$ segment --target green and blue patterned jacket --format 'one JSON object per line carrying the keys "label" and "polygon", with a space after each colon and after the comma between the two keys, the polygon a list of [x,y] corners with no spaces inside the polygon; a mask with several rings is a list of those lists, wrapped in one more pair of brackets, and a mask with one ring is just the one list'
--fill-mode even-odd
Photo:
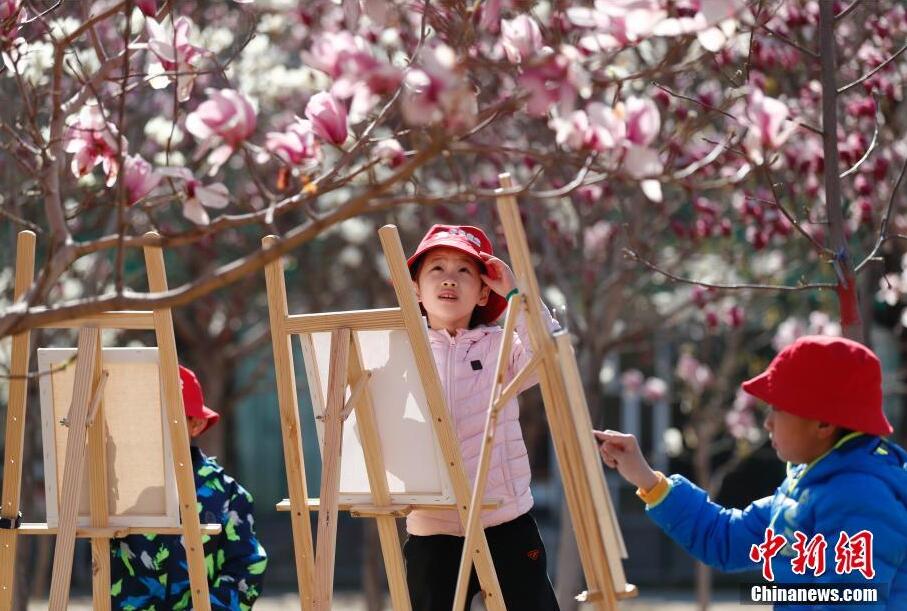
{"label": "green and blue patterned jacket", "polygon": [[[215,460],[206,456],[196,447],[191,447],[200,519],[202,523],[220,523],[223,527],[220,535],[202,535],[212,611],[240,611],[250,609],[261,593],[263,576],[267,563],[267,554],[255,536],[252,497],[239,483],[225,473]],[[111,540],[111,591],[113,608],[124,611],[176,611],[190,609],[192,605],[185,552],[179,536],[147,534]]]}

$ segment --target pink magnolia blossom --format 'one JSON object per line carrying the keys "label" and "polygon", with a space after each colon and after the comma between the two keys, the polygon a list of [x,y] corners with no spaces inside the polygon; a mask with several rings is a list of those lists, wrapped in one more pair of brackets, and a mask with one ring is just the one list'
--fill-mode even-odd
{"label": "pink magnolia blossom", "polygon": [[316,36],[310,50],[302,53],[303,59],[307,64],[329,75],[334,81],[330,93],[340,100],[351,99],[349,117],[354,124],[362,120],[377,103],[381,96],[392,92],[398,87],[403,77],[402,71],[388,63],[375,57],[365,39],[360,36],[355,36],[347,31],[321,33]]}
{"label": "pink magnolia blossom", "polygon": [[301,55],[304,62],[308,65],[325,73],[333,79],[339,78],[343,73],[343,62],[348,55],[360,53],[368,55],[368,43],[362,38],[354,35],[347,31],[343,30],[338,32],[325,32],[315,36],[309,51],[303,51]]}
{"label": "pink magnolia blossom", "polygon": [[609,243],[616,233],[614,226],[607,221],[601,220],[583,230],[583,254],[587,261],[595,261],[604,256]]}
{"label": "pink magnolia blossom", "polygon": [[649,377],[646,381],[643,387],[642,392],[643,398],[652,403],[656,403],[665,399],[668,393],[668,387],[665,381],[657,377]]}
{"label": "pink magnolia blossom", "polygon": [[4,46],[15,39],[19,30],[19,25],[25,18],[25,12],[22,8],[21,4],[21,0],[0,0],[0,46]]}
{"label": "pink magnolia blossom", "polygon": [[772,346],[776,351],[780,351],[795,341],[800,337],[807,334],[806,324],[801,320],[795,317],[789,317],[780,324],[772,340]]}
{"label": "pink magnolia blossom", "polygon": [[756,399],[741,389],[738,389],[733,408],[725,416],[725,424],[730,434],[736,439],[745,439],[755,443],[761,435],[759,427],[756,420],[755,411],[757,403]]}
{"label": "pink magnolia blossom", "polygon": [[522,14],[510,20],[502,20],[501,25],[501,40],[506,56],[511,63],[521,63],[535,55],[542,48],[544,43],[538,23],[532,17]]}
{"label": "pink magnolia blossom", "polygon": [[550,52],[535,60],[529,65],[524,65],[522,74],[518,77],[518,82],[522,89],[528,93],[527,112],[538,117],[544,115],[556,104],[562,114],[572,110],[579,91],[585,80],[584,76],[580,71],[578,53],[571,47],[562,47],[561,52]]}
{"label": "pink magnolia blossom", "polygon": [[643,373],[636,369],[630,369],[623,373],[621,377],[621,384],[624,392],[628,394],[635,395],[639,394],[644,384],[644,377]]}
{"label": "pink magnolia blossom", "polygon": [[698,361],[695,357],[688,353],[683,353],[680,357],[677,364],[676,371],[678,378],[684,382],[694,393],[699,394],[713,381],[713,375],[710,368],[706,365]]}
{"label": "pink magnolia blossom", "polygon": [[106,121],[98,107],[94,105],[84,105],[76,120],[69,123],[64,139],[66,152],[75,154],[70,165],[74,176],[80,177],[89,173],[97,164],[101,164],[106,176],[106,186],[112,186],[116,181],[119,170],[118,153],[127,149],[126,138],[120,137],[114,124]]}
{"label": "pink magnolia blossom", "polygon": [[420,53],[418,65],[408,70],[404,78],[404,88],[402,100],[403,116],[408,123],[416,125],[424,125],[440,123],[450,130],[456,132],[462,131],[474,125],[477,113],[477,101],[476,94],[465,77],[454,50],[446,45],[440,43],[425,49]]}
{"label": "pink magnolia blossom", "polygon": [[590,131],[586,139],[586,146],[592,150],[601,151],[609,150],[622,145],[627,135],[626,126],[620,115],[622,111],[613,108],[599,102],[593,102],[587,105],[590,122]]}
{"label": "pink magnolia blossom", "polygon": [[566,118],[554,117],[549,122],[549,127],[555,130],[555,139],[558,144],[572,150],[579,150],[587,144],[590,135],[591,129],[589,118],[586,111],[578,110],[569,114]]}
{"label": "pink magnolia blossom", "polygon": [[402,165],[405,161],[406,157],[405,152],[398,140],[392,138],[383,140],[377,143],[372,151],[374,156],[383,161],[393,168]]}
{"label": "pink magnolia blossom", "polygon": [[500,15],[502,6],[502,0],[486,0],[479,5],[478,9],[480,14],[479,25],[480,30],[488,32],[492,34],[497,34],[500,28]]}
{"label": "pink magnolia blossom", "polygon": [[219,209],[226,207],[229,202],[229,192],[226,186],[221,183],[215,183],[206,186],[196,179],[190,170],[186,168],[161,168],[160,173],[183,181],[183,188],[180,194],[183,201],[183,214],[186,218],[199,225],[209,225],[210,220],[205,207]]}
{"label": "pink magnolia blossom", "polygon": [[266,148],[287,164],[309,170],[320,162],[321,156],[320,146],[310,121],[299,118],[283,132],[268,132],[266,136]]}
{"label": "pink magnolia blossom", "polygon": [[327,92],[321,92],[311,97],[305,108],[305,116],[309,119],[316,134],[324,140],[338,146],[342,145],[348,137],[347,114],[346,107],[331,94]]}
{"label": "pink magnolia blossom", "polygon": [[199,64],[205,52],[203,48],[190,44],[188,37],[191,24],[188,18],[181,16],[175,22],[173,28],[166,28],[155,20],[150,18],[146,20],[149,38],[148,47],[157,60],[149,66],[149,84],[156,89],[162,89],[168,86],[170,82],[175,81],[177,89],[177,99],[182,102],[189,99]]}
{"label": "pink magnolia blossom", "polygon": [[255,130],[256,124],[256,111],[246,96],[236,90],[228,89],[217,90],[207,89],[208,99],[186,118],[185,129],[202,142],[200,154],[216,146],[209,157],[212,175]]}
{"label": "pink magnolia blossom", "polygon": [[660,129],[660,115],[656,104],[650,99],[629,97],[624,106],[627,140],[631,143],[642,146],[649,146],[657,136]]}
{"label": "pink magnolia blossom", "polygon": [[138,7],[143,14],[149,17],[155,17],[157,10],[157,0],[135,0],[135,6]]}
{"label": "pink magnolia blossom", "polygon": [[580,39],[580,47],[590,52],[606,51],[629,45],[652,35],[661,22],[668,16],[658,0],[596,0],[594,8],[582,7],[572,7],[567,10],[567,16],[572,25],[592,30]]}
{"label": "pink magnolia blossom", "polygon": [[144,159],[139,155],[125,157],[124,165],[124,180],[128,195],[128,200],[130,205],[135,203],[147,195],[156,188],[162,179],[162,175],[154,170],[151,164]]}
{"label": "pink magnolia blossom", "polygon": [[748,97],[744,113],[743,123],[749,128],[743,143],[752,161],[757,164],[762,164],[764,160],[764,152],[778,149],[788,138],[796,127],[792,122],[788,122],[789,111],[787,106],[779,100],[765,96],[760,89],[754,88]]}

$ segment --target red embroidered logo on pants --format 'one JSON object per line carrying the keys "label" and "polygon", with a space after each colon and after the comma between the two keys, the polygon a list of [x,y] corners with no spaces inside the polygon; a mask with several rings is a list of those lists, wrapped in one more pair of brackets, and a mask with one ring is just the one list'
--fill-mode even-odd
{"label": "red embroidered logo on pants", "polygon": [[538,560],[542,551],[539,549],[534,549],[529,551],[525,554],[532,560]]}

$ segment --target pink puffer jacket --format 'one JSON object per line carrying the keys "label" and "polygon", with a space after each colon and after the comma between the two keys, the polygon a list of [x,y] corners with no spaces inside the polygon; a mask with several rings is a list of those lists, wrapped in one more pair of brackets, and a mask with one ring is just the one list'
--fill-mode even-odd
{"label": "pink puffer jacket", "polygon": [[[452,338],[446,330],[429,330],[428,335],[449,410],[452,416],[471,490],[476,475],[496,364],[503,336],[501,326],[482,326],[462,331]],[[519,421],[519,406],[515,397],[499,413],[485,493],[485,498],[502,501],[500,507],[482,512],[482,524],[485,528],[509,521],[527,512],[534,505],[530,487],[530,467]],[[407,516],[407,532],[422,536],[440,534],[463,536],[464,532],[456,510],[414,510]],[[531,346],[524,316],[520,316],[507,374],[508,381],[531,359]],[[542,307],[543,315],[552,331],[558,327],[546,308]],[[521,392],[537,383],[537,377],[533,377],[521,388]]]}

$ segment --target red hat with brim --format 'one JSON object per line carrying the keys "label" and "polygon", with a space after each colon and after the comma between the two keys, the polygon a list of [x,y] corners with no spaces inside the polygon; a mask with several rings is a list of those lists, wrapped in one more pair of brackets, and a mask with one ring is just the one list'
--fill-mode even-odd
{"label": "red hat with brim", "polygon": [[764,372],[742,384],[743,390],[780,410],[805,418],[824,422],[847,429],[880,436],[890,435],[893,430],[882,409],[882,378],[880,361],[872,351],[862,344],[845,338],[825,336],[803,336],[782,350],[772,361]]}
{"label": "red hat with brim", "polygon": [[205,405],[203,393],[201,386],[194,372],[180,364],[179,369],[182,392],[184,411],[187,417],[202,418],[206,420],[206,426],[199,434],[207,430],[219,421],[220,417],[219,413],[209,408]]}
{"label": "red hat with brim", "polygon": [[[429,250],[440,247],[447,247],[460,251],[476,260],[483,274],[488,272],[481,254],[493,256],[493,248],[486,234],[479,228],[472,226],[433,225],[423,238],[416,251],[407,261],[411,275],[415,273],[416,265],[423,255]],[[474,317],[475,322],[482,324],[494,323],[501,315],[507,307],[507,299],[491,290],[487,303],[483,306],[476,306]]]}

